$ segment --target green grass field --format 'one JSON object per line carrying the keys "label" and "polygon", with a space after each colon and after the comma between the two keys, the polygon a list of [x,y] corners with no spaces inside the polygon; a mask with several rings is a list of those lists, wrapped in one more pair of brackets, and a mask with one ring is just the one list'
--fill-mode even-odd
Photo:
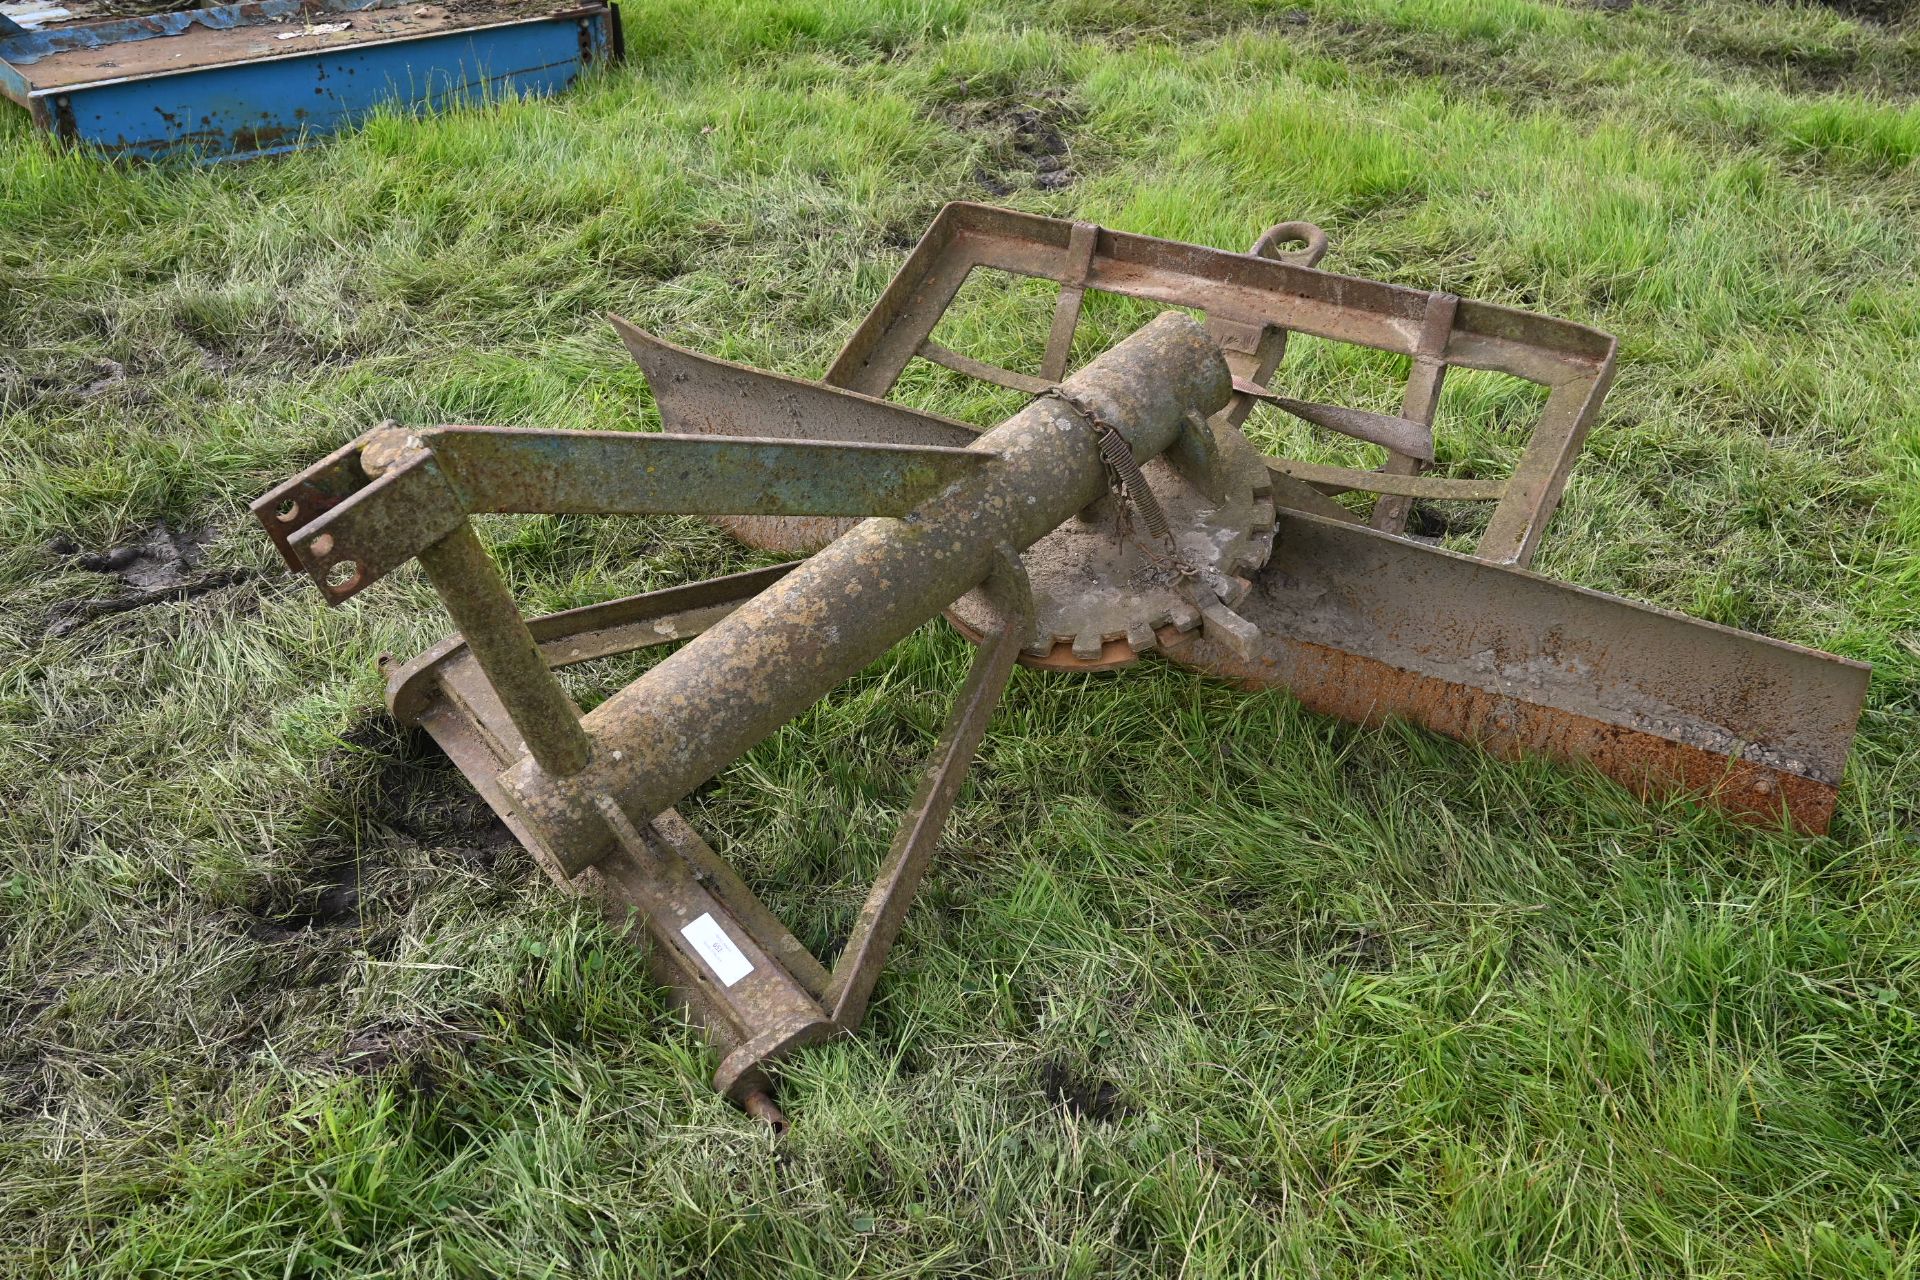
{"label": "green grass field", "polygon": [[[0,120],[0,1274],[27,1276],[1275,1275],[1920,1276],[1920,28],[1896,3],[1583,6],[1508,0],[627,1],[628,61],[558,99],[391,119],[285,160],[205,170],[116,167],[50,147],[12,110]],[[277,563],[244,503],[379,419],[615,428],[648,424],[652,401],[601,315],[612,310],[694,348],[815,377],[943,201],[974,198],[1239,249],[1276,220],[1313,218],[1333,235],[1329,268],[1552,312],[1620,335],[1621,371],[1536,567],[1563,578],[1874,662],[1874,689],[1829,839],[1758,832],[1538,763],[1511,768],[1414,729],[1361,730],[1151,663],[1109,678],[1018,672],[861,1036],[795,1059],[781,1095],[797,1124],[783,1142],[709,1092],[710,1057],[595,914],[553,892],[438,755],[385,720],[373,657],[421,649],[448,627],[415,569],[335,612]],[[970,650],[933,624],[684,806],[811,947],[830,954],[856,910]],[[537,518],[485,528],[525,607],[542,612],[758,562],[696,521]],[[972,293],[952,332],[979,355],[1014,358],[1045,337],[1041,290]],[[1441,409],[1451,458],[1511,459],[1499,392],[1461,377]],[[1297,385],[1352,394],[1380,366],[1306,342],[1288,360]],[[906,398],[985,422],[1008,405],[922,369]],[[145,583],[184,582],[193,598],[111,611]],[[88,571],[74,554],[133,545],[133,563]],[[632,678],[624,667],[581,677],[587,700]]]}

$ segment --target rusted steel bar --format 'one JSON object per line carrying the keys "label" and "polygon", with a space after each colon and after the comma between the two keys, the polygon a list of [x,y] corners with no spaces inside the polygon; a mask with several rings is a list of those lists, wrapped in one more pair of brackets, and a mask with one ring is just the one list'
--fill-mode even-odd
{"label": "rusted steel bar", "polygon": [[[795,568],[794,563],[784,563],[727,576],[598,603],[525,620],[547,666],[554,668],[694,636]],[[405,663],[383,663],[388,678],[387,695],[389,709],[405,724],[416,721],[435,690],[445,666],[467,652],[466,640],[457,633]]]}
{"label": "rusted steel bar", "polygon": [[319,513],[286,538],[285,547],[336,604],[351,597],[479,513],[738,514],[829,516],[904,515],[940,488],[985,464],[979,451],[942,446],[651,433],[562,431],[461,426],[378,430],[367,437],[352,470],[369,478],[363,487]]}
{"label": "rusted steel bar", "polygon": [[635,432],[607,432],[448,426],[417,432],[419,443],[430,450],[473,512],[571,514],[735,514],[746,513],[870,516],[906,514],[934,491],[979,467],[984,458],[964,447]]}
{"label": "rusted steel bar", "polygon": [[1078,262],[1078,268],[1062,280],[1041,369],[1041,377],[1048,383],[1057,382],[1065,376],[1085,294],[1084,277],[1094,252],[1099,228],[1093,223],[1078,220],[1073,225],[1068,244],[1069,263]]}
{"label": "rusted steel bar", "polygon": [[1236,379],[1234,385],[1235,392],[1272,405],[1297,418],[1361,441],[1376,444],[1412,459],[1431,462],[1433,455],[1432,435],[1429,425],[1407,419],[1343,406],[1304,401],[1273,393],[1260,386]]}
{"label": "rusted steel bar", "polygon": [[1565,483],[1613,377],[1611,360],[1595,380],[1577,379],[1552,386],[1537,429],[1528,443],[1476,549],[1476,555],[1491,562],[1523,567],[1531,562],[1547,524],[1558,505]]}
{"label": "rusted steel bar", "polygon": [[[738,437],[791,438],[966,448],[980,433],[971,425],[840,388],[769,373],[698,353],[665,341],[617,317],[609,317],[631,355],[645,373],[666,431]],[[842,516],[717,515],[716,522],[750,545],[779,552],[815,551],[858,523]]]}
{"label": "rusted steel bar", "polygon": [[[1360,491],[1381,494],[1441,500],[1472,501],[1499,500],[1508,484],[1506,480],[1485,480],[1418,474],[1397,474],[1385,471],[1367,471],[1291,459],[1273,458],[1268,463],[1275,473],[1336,492]],[[1329,513],[1312,511],[1316,516]]]}
{"label": "rusted steel bar", "polygon": [[[1389,458],[1381,470],[1387,476],[1410,476],[1422,474],[1433,460],[1431,434],[1447,367],[1443,357],[1459,301],[1456,295],[1436,292],[1430,298],[1402,400],[1401,417],[1421,424],[1428,429],[1429,448],[1424,456],[1405,452]],[[1412,510],[1411,496],[1375,488],[1381,494],[1368,518],[1370,527],[1393,534],[1403,533]]]}
{"label": "rusted steel bar", "polygon": [[978,651],[906,815],[835,968],[823,1000],[837,1026],[851,1030],[860,1023],[888,952],[897,938],[971,762],[985,734],[987,724],[1034,624],[1031,591],[1017,562],[1009,561],[988,583],[1002,623]]}
{"label": "rusted steel bar", "polygon": [[733,922],[731,914],[701,881],[695,869],[648,824],[638,827],[604,794],[597,805],[624,858],[605,867],[600,874],[643,916],[652,943],[672,952],[671,968],[705,995],[707,1006],[723,1011],[734,1024],[736,1043],[723,1057],[715,1077],[715,1088],[736,1100],[767,1089],[761,1062],[792,1049],[826,1039],[838,1030],[811,993],[748,932]]}
{"label": "rusted steel bar", "polygon": [[[1000,553],[1024,549],[1107,491],[1095,428],[1058,402],[1047,398],[979,438],[974,447],[997,456],[904,519],[874,519],[857,526],[758,597],[589,713],[585,723],[597,746],[593,766],[575,778],[555,778],[530,761],[509,770],[501,781],[528,824],[545,831],[547,843],[575,870],[599,858],[612,843],[591,797],[605,793],[642,820],[670,806],[979,582]],[[1074,376],[1066,385],[1113,420],[1138,458],[1157,457],[1177,436],[1190,409],[1208,416],[1224,405],[1231,390],[1226,366],[1200,326],[1180,313],[1165,313]]]}
{"label": "rusted steel bar", "polygon": [[1022,373],[986,363],[966,356],[928,338],[921,343],[915,354],[931,362],[980,381],[1029,394],[1038,394],[1049,388],[1056,380]]}
{"label": "rusted steel bar", "polygon": [[[1291,262],[1102,228],[1085,274],[1084,287],[1179,306],[1202,306],[1209,316],[1261,328],[1270,324],[1299,332],[1413,356],[1431,292],[1327,272]],[[946,207],[833,364],[824,381],[872,395],[884,394],[951,302],[968,273],[981,266],[1059,280],[1078,269],[1070,252],[1071,222],[957,201]],[[1580,325],[1503,306],[1462,299],[1444,355],[1449,364],[1509,373],[1550,386],[1592,374],[1613,358],[1611,337]]]}
{"label": "rusted steel bar", "polygon": [[539,767],[550,776],[569,777],[584,768],[591,753],[591,742],[580,724],[578,709],[545,662],[495,565],[468,523],[463,522],[457,530],[420,551],[419,560],[465,641]]}
{"label": "rusted steel bar", "polygon": [[981,433],[969,424],[846,389],[764,371],[683,348],[614,316],[609,318],[633,359],[646,375],[665,431],[746,438],[775,438],[966,449]]}

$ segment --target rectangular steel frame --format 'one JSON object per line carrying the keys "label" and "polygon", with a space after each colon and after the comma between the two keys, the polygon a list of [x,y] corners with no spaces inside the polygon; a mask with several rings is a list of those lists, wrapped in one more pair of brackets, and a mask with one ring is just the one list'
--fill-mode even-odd
{"label": "rectangular steel frame", "polygon": [[[1274,470],[1295,482],[1276,496],[1329,519],[1357,519],[1321,494],[1357,490],[1384,495],[1371,516],[1373,527],[1400,532],[1410,497],[1493,502],[1496,506],[1475,554],[1499,564],[1529,563],[1612,377],[1616,345],[1609,335],[1574,323],[1506,307],[1314,269],[1324,245],[1317,228],[1282,223],[1244,254],[959,201],[945,207],[825,374],[827,384],[884,397],[916,356],[993,384],[1037,394],[1064,375],[1086,290],[1097,290],[1202,312],[1240,387],[1225,413],[1236,426],[1245,420],[1284,354],[1287,333],[1300,333],[1403,354],[1413,360],[1401,416],[1430,430],[1445,370],[1451,366],[1500,372],[1545,386],[1548,400],[1512,475],[1503,481],[1421,476],[1422,459],[1392,451],[1385,471],[1362,471],[1276,458]],[[988,365],[936,344],[930,336],[971,273],[983,268],[1056,281],[1062,288],[1038,377]],[[1306,250],[1288,255],[1278,248],[1288,231],[1310,241]]]}

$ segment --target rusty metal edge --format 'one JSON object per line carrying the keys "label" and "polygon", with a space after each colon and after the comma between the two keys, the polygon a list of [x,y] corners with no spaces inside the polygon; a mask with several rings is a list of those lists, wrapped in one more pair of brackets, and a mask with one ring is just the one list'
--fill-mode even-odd
{"label": "rusty metal edge", "polygon": [[[945,205],[831,365],[823,381],[880,395],[886,389],[862,374],[886,339],[914,305],[930,305],[918,292],[933,277],[955,288],[975,264],[973,253],[959,262],[947,261],[950,252],[968,238],[1022,242],[1037,249],[1067,253],[1073,222],[978,203],[957,201]],[[1313,298],[1405,327],[1391,346],[1349,337],[1340,340],[1412,353],[1432,291],[1329,272],[1285,260],[1102,228],[1098,234],[1108,260],[1129,265],[1157,255],[1170,272],[1187,274],[1197,287],[1211,284],[1196,269],[1209,262],[1227,262],[1266,277],[1275,295]],[[1613,359],[1616,343],[1611,334],[1569,320],[1462,298],[1455,314],[1454,333],[1528,348],[1562,371],[1558,377],[1511,372],[1549,386],[1598,375]],[[1450,350],[1441,353],[1451,363],[1482,367]],[[1091,278],[1085,287],[1116,292],[1114,283]],[[1206,297],[1185,298],[1185,304],[1208,308]]]}
{"label": "rusty metal edge", "polygon": [[[1262,572],[1251,612],[1264,631],[1260,654],[1246,660],[1194,633],[1162,647],[1173,660],[1248,687],[1284,687],[1311,709],[1365,723],[1399,717],[1509,757],[1534,753],[1565,761],[1583,760],[1645,797],[1676,790],[1696,794],[1743,818],[1763,822],[1787,821],[1808,834],[1825,833],[1867,691],[1870,667],[1856,660],[1757,635],[1368,529],[1288,511],[1280,513],[1278,545],[1289,552]],[[1624,707],[1575,709],[1585,699],[1572,669],[1539,671],[1540,688],[1491,675],[1463,678],[1460,660],[1504,642],[1499,629],[1478,625],[1468,637],[1435,637],[1440,618],[1413,600],[1396,603],[1395,588],[1418,584],[1417,597],[1483,618],[1475,597],[1519,601],[1530,595],[1543,631],[1507,618],[1514,643],[1537,645],[1532,657],[1551,656],[1548,632],[1572,626],[1561,662],[1574,661],[1593,640],[1577,623],[1620,616],[1624,634],[1640,633],[1628,616],[1678,632],[1706,663],[1693,685],[1674,673],[1651,675],[1656,687],[1685,702],[1741,688],[1764,676],[1800,685],[1806,719],[1755,723],[1753,707],[1736,708],[1746,742],[1688,741],[1677,735],[1719,725],[1702,710],[1675,706],[1637,725]],[[1334,580],[1374,601],[1373,612],[1346,623],[1363,629],[1358,640],[1384,646],[1372,655],[1331,643],[1327,620],[1347,617],[1340,593],[1322,580]],[[1585,675],[1631,659],[1607,648]]]}
{"label": "rusty metal edge", "polygon": [[[1704,800],[1751,826],[1789,823],[1804,835],[1825,835],[1837,802],[1838,786],[1757,763],[1722,756],[1663,737],[1392,666],[1381,661],[1307,641],[1281,638],[1268,641],[1284,655],[1260,665],[1209,657],[1205,669],[1248,690],[1282,687],[1311,711],[1374,727],[1396,718],[1476,746],[1505,761],[1540,755],[1564,765],[1588,765],[1643,799],[1654,800],[1678,793]],[[1167,656],[1184,665],[1195,665],[1186,652],[1175,648]]]}

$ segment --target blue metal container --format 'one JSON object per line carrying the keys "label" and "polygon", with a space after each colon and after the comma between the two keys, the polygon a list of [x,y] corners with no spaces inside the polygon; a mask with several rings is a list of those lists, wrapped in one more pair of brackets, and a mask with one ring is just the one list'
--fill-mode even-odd
{"label": "blue metal container", "polygon": [[146,158],[185,154],[208,160],[238,159],[288,151],[311,139],[351,125],[378,105],[431,109],[454,102],[552,93],[569,85],[589,63],[619,58],[622,50],[617,6],[603,2],[551,10],[538,0],[254,0],[248,3],[138,17],[123,17],[30,30],[0,19],[0,93],[25,106],[36,123],[68,142],[93,145],[118,155]]}

